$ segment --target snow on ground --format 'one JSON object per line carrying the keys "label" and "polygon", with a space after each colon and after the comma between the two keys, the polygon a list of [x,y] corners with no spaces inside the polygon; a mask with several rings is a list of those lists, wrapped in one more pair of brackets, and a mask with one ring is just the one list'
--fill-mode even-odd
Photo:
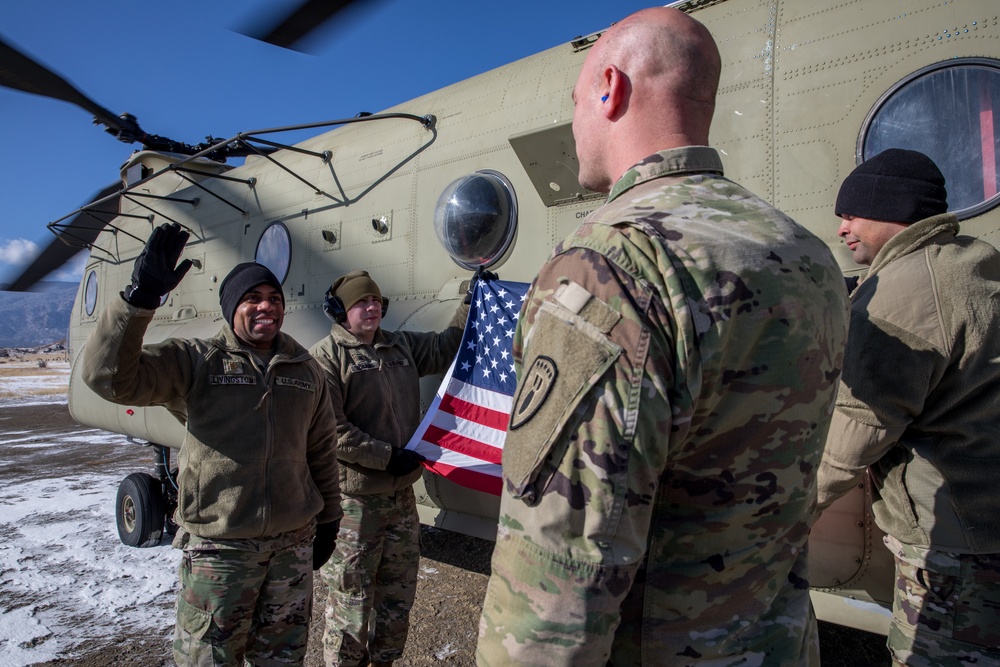
{"label": "snow on ground", "polygon": [[[179,554],[165,539],[159,546],[141,549],[124,546],[118,538],[114,513],[117,488],[124,475],[137,470],[118,465],[95,472],[67,472],[53,469],[49,478],[20,480],[6,478],[0,488],[0,666],[19,667],[73,654],[73,648],[90,639],[112,637],[123,629],[137,630],[159,644],[171,631]],[[0,466],[9,466],[20,448],[89,447],[100,441],[132,448],[124,436],[82,427],[78,432],[48,436],[0,429]],[[67,403],[65,393],[0,401],[0,412],[9,404]],[[13,383],[26,388],[48,378],[26,377],[0,379],[6,389]],[[68,376],[61,377],[64,387]]]}
{"label": "snow on ground", "polygon": [[[3,363],[0,370],[10,369],[14,371],[28,372],[33,374],[16,376],[0,375],[0,396],[11,392],[16,396],[28,396],[43,394],[43,392],[61,389],[64,394],[68,385],[70,370],[69,361],[48,361],[45,368],[39,368],[36,362],[15,361]],[[48,396],[42,395],[44,400]]]}

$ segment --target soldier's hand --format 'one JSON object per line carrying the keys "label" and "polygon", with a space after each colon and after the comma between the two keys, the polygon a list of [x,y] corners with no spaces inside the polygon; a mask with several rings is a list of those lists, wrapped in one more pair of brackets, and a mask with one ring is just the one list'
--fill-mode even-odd
{"label": "soldier's hand", "polygon": [[189,233],[177,223],[166,223],[153,230],[143,250],[136,259],[130,285],[126,287],[123,294],[126,301],[134,306],[144,308],[155,308],[159,306],[161,298],[176,287],[192,265],[191,260],[185,260],[177,265],[178,260],[189,237]]}
{"label": "soldier's hand", "polygon": [[499,280],[499,275],[495,272],[487,270],[484,265],[479,265],[473,277],[474,281],[480,280],[484,281]]}
{"label": "soldier's hand", "polygon": [[419,468],[422,462],[426,460],[425,457],[414,451],[407,449],[393,448],[386,469],[390,474],[397,477],[404,476]]}
{"label": "soldier's hand", "polygon": [[335,550],[340,521],[318,524],[316,528],[316,534],[313,545],[313,570],[319,570],[329,559]]}
{"label": "soldier's hand", "polygon": [[487,270],[484,265],[479,265],[470,282],[464,301],[465,305],[471,303],[472,296],[476,283],[481,280],[485,282],[492,280],[498,280],[499,278],[497,273]]}

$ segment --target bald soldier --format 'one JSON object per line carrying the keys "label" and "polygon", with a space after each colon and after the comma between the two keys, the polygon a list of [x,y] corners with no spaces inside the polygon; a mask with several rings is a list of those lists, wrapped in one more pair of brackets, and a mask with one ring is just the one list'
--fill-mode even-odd
{"label": "bald soldier", "polygon": [[609,193],[607,202],[556,248],[532,284],[514,341],[518,380],[503,457],[504,484],[496,548],[480,626],[477,660],[482,665],[819,665],[818,642],[806,571],[807,540],[816,503],[816,472],[828,428],[846,334],[847,297],[841,273],[826,244],[767,203],[724,177],[718,153],[707,146],[720,72],[719,50],[705,27],[676,9],[654,8],[635,13],[612,27],[591,47],[573,93],[573,127],[583,187]]}

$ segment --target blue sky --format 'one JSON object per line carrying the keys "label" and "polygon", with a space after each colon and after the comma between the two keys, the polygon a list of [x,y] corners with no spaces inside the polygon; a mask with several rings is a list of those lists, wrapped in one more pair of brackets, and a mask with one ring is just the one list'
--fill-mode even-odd
{"label": "blue sky", "polygon": [[[360,111],[378,111],[597,30],[655,1],[621,0],[613,3],[588,0],[508,0],[500,4],[461,0],[377,0],[316,36],[306,53],[281,49],[248,38],[236,31],[276,5],[290,5],[280,0],[174,0],[167,2],[108,0],[34,0],[7,4],[0,30],[3,39],[64,77],[92,100],[114,113],[133,113],[145,131],[196,145],[207,135],[223,138],[247,130],[351,117]],[[117,178],[118,168],[138,145],[123,144],[93,125],[89,113],[65,102],[0,88],[0,161],[0,283],[7,280],[53,237],[44,225],[72,212]],[[49,279],[76,280],[82,274],[82,260]]]}

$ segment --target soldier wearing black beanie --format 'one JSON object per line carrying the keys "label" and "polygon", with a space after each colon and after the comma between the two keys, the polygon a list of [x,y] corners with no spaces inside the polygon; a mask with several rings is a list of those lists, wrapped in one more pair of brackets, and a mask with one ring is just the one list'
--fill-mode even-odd
{"label": "soldier wearing black beanie", "polygon": [[284,304],[284,297],[281,284],[273,273],[266,267],[255,262],[246,262],[236,265],[223,280],[219,290],[220,303],[224,319],[232,327],[235,312],[244,294],[255,286],[262,284],[268,284],[282,293],[282,300]]}
{"label": "soldier wearing black beanie", "polygon": [[[829,431],[816,477],[819,512],[869,478],[875,492],[870,509],[895,562],[893,611],[886,642],[895,664],[937,665],[945,655],[952,664],[1000,665],[1000,618],[994,612],[999,590],[995,573],[1000,571],[1000,496],[996,492],[997,467],[985,462],[1000,462],[1000,252],[987,242],[961,234],[958,216],[948,210],[944,176],[929,157],[913,150],[889,149],[860,164],[846,179],[837,198],[838,232],[856,263],[869,266],[851,297],[848,340],[842,356],[842,372]],[[961,605],[944,599],[952,592],[961,592]],[[979,586],[992,575],[993,589]]]}

